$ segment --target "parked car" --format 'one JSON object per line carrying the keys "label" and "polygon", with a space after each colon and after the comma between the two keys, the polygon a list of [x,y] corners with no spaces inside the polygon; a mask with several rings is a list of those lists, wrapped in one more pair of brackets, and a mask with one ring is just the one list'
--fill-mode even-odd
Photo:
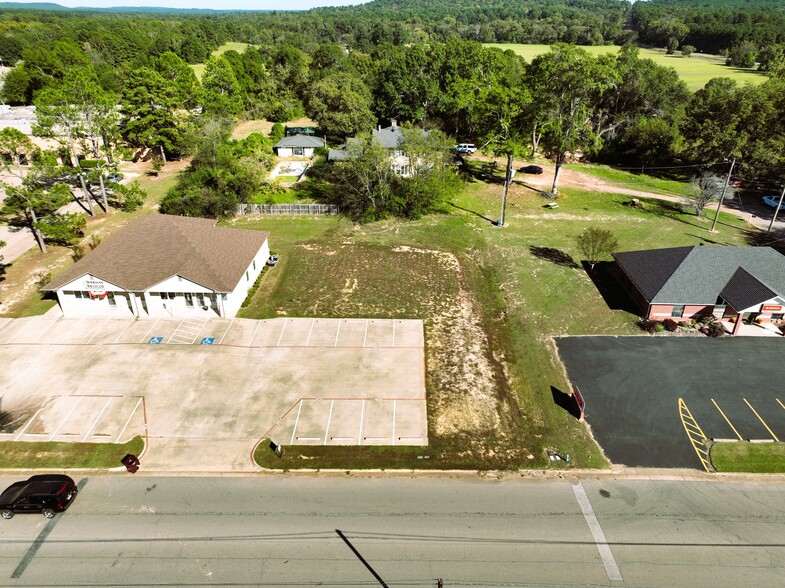
{"label": "parked car", "polygon": [[272,267],[270,268],[275,267],[279,259],[279,255],[271,255],[268,259],[266,263],[267,266]]}
{"label": "parked car", "polygon": [[517,171],[521,173],[534,174],[538,175],[543,173],[543,167],[536,165],[529,165],[519,168]]}
{"label": "parked car", "polygon": [[69,476],[57,474],[35,475],[25,481],[17,482],[8,487],[0,496],[0,516],[5,519],[9,519],[18,513],[41,513],[47,518],[53,518],[57,512],[62,512],[68,508],[76,496],[78,491],[75,483]]}
{"label": "parked car", "polygon": [[773,208],[778,208],[779,204],[780,197],[776,195],[767,195],[762,197],[762,202],[765,204]]}
{"label": "parked car", "polygon": [[474,144],[466,143],[456,145],[452,148],[454,152],[458,153],[469,154],[474,154],[477,150]]}

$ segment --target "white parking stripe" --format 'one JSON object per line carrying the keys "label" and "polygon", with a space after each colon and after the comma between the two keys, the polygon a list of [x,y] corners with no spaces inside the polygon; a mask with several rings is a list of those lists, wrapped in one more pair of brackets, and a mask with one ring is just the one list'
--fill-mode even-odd
{"label": "white parking stripe", "polygon": [[358,438],[358,445],[362,444],[361,443],[363,433],[364,425],[365,399],[363,399],[362,402],[361,416],[360,423],[360,428]]}
{"label": "white parking stripe", "polygon": [[395,347],[395,332],[396,321],[393,320],[393,324],[392,343],[392,347]]}
{"label": "white parking stripe", "polygon": [[254,329],[251,339],[248,344],[249,348],[253,343],[253,341],[260,326],[264,321],[260,320],[261,321],[257,321],[256,327]]}
{"label": "white parking stripe", "polygon": [[334,341],[334,346],[337,347],[338,339],[339,339],[341,322],[339,319],[338,324],[338,328],[336,334],[335,343]]}
{"label": "white parking stripe", "polygon": [[363,348],[367,347],[366,346],[367,339],[368,325],[368,319],[366,319],[365,323],[365,327],[363,344]]}
{"label": "white parking stripe", "polygon": [[290,443],[290,445],[294,444],[295,434],[298,424],[301,410],[303,402],[300,399],[299,403],[296,419],[292,433]]}
{"label": "white parking stripe", "polygon": [[[223,343],[223,341],[231,328],[233,324],[235,319],[233,318],[232,318],[223,335],[218,343],[219,345]],[[250,341],[249,344],[250,346]]]}
{"label": "white parking stripe", "polygon": [[9,339],[8,344],[12,343],[17,336],[18,335],[23,331],[25,327],[33,318],[24,318],[22,319],[15,319],[18,321],[24,323],[14,335]]}
{"label": "white parking stripe", "polygon": [[315,319],[312,319],[311,325],[309,329],[308,335],[305,344],[305,346],[308,347],[310,339],[314,324],[315,324]]}
{"label": "white parking stripe", "polygon": [[130,422],[143,399],[140,397],[132,412],[131,413],[122,429],[116,438],[115,443],[119,443],[120,440]]}
{"label": "white parking stripe", "polygon": [[122,329],[120,333],[115,339],[112,343],[116,343],[128,328],[129,326],[135,322],[136,318],[130,320],[126,326]]}
{"label": "white parking stripe", "polygon": [[140,341],[140,343],[144,343],[148,342],[148,336],[151,331],[155,328],[160,321],[161,320],[160,318],[156,320],[156,321],[145,334]]}
{"label": "white parking stripe", "polygon": [[170,337],[167,341],[167,344],[172,342],[173,339],[177,333],[181,326],[185,320],[186,319],[182,319],[178,325],[172,333]]}
{"label": "white parking stripe", "polygon": [[56,324],[58,323],[58,320],[52,320],[50,325],[43,331],[39,335],[33,342],[36,343]]}
{"label": "white parking stripe", "polygon": [[572,486],[575,496],[592,535],[609,579],[613,581],[622,581],[623,579],[613,556],[601,527],[597,519],[587,495],[580,481]]}
{"label": "white parking stripe", "polygon": [[57,433],[73,412],[81,401],[82,397],[77,397],[77,400],[74,404],[71,409],[66,416],[60,423],[54,431],[49,438],[49,442],[55,437]]}
{"label": "white parking stripe", "polygon": [[109,320],[108,316],[101,324],[99,327],[93,334],[87,342],[87,344],[90,344],[97,334],[101,331],[104,326]]}
{"label": "white parking stripe", "polygon": [[328,439],[329,433],[329,429],[335,400],[332,400],[331,403],[330,411],[328,417],[325,433],[324,445],[326,445]]}
{"label": "white parking stripe", "polygon": [[40,407],[33,416],[25,425],[15,439],[15,441],[18,441],[25,432],[29,426],[43,409],[43,407]]}
{"label": "white parking stripe", "polygon": [[276,346],[280,346],[280,343],[282,339],[285,329],[289,319],[288,318],[284,320],[283,326],[277,342]]}
{"label": "white parking stripe", "polygon": [[396,419],[396,401],[394,398],[393,403],[392,425],[392,445],[395,445],[395,441]]}
{"label": "white parking stripe", "polygon": [[82,440],[84,442],[90,435],[93,429],[111,402],[114,397],[109,397],[106,403],[92,423],[88,429]]}

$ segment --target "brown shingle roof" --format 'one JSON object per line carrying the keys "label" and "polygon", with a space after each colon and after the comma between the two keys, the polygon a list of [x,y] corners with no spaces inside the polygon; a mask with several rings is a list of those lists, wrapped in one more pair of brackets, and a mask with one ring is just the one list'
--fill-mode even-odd
{"label": "brown shingle roof", "polygon": [[219,227],[210,219],[205,219],[153,214],[138,219],[130,223],[43,288],[45,290],[56,290],[87,273],[129,291],[142,291],[170,277],[177,275],[218,292],[229,292],[233,290],[257,253],[269,236],[268,232]]}

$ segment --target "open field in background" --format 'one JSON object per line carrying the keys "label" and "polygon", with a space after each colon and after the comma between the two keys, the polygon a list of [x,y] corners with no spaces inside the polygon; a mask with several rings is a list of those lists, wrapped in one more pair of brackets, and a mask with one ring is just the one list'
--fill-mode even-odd
{"label": "open field in background", "polygon": [[[693,92],[701,88],[711,79],[718,77],[729,77],[741,85],[748,82],[755,84],[763,83],[767,78],[761,73],[751,70],[725,66],[725,57],[698,54],[694,54],[688,58],[682,57],[680,53],[667,56],[664,49],[650,49],[640,48],[639,58],[647,58],[653,60],[657,64],[674,68],[680,77]],[[497,47],[503,50],[511,50],[520,55],[529,62],[535,57],[550,50],[550,45],[504,44],[484,44],[490,47]],[[620,50],[619,46],[609,45],[605,46],[580,46],[594,56],[609,53],[615,54]]]}
{"label": "open field in background", "polygon": [[569,169],[583,174],[587,174],[613,185],[627,189],[648,192],[654,194],[667,195],[680,197],[686,195],[690,187],[687,181],[670,180],[624,170],[617,169],[604,165],[580,163],[582,164],[566,164],[564,169]]}
{"label": "open field in background", "polygon": [[[259,120],[250,120],[241,122],[236,125],[231,134],[231,139],[236,140],[240,140],[245,138],[254,133],[261,133],[268,137],[275,122],[264,119]],[[297,119],[282,123],[285,126],[295,127],[312,126],[318,126],[316,122],[306,117]]]}
{"label": "open field in background", "polygon": [[712,464],[718,472],[777,473],[785,473],[785,443],[759,443],[735,442],[713,443],[710,452],[710,457]]}
{"label": "open field in background", "polygon": [[[219,56],[228,51],[233,50],[242,53],[249,47],[254,46],[250,44],[238,42],[227,42],[219,47],[210,54],[213,56]],[[191,66],[197,77],[200,81],[204,71],[205,63],[193,64]]]}

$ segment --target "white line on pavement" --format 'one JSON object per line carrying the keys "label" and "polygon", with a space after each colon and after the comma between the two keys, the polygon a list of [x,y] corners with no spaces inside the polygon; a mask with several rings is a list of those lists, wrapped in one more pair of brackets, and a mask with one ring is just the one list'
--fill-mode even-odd
{"label": "white line on pavement", "polygon": [[616,581],[622,581],[623,579],[610,549],[603,531],[595,514],[585,490],[580,481],[571,486],[582,512],[593,538],[609,579]]}
{"label": "white line on pavement", "polygon": [[295,444],[294,443],[295,437],[295,433],[297,428],[300,416],[300,414],[303,402],[302,399],[299,402],[297,414],[294,426],[291,437],[290,444],[291,445]]}

